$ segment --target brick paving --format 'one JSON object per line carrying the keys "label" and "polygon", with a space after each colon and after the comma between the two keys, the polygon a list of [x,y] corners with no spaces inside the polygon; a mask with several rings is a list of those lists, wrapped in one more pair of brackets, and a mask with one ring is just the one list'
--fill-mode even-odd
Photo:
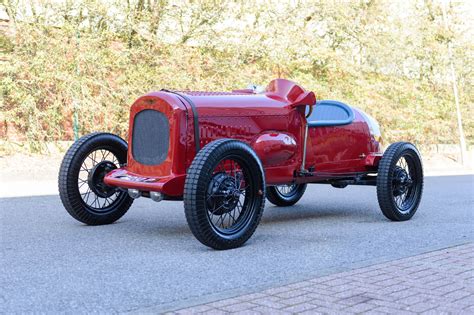
{"label": "brick paving", "polygon": [[349,271],[316,278],[270,289],[260,292],[222,300],[175,311],[167,314],[225,314],[229,313],[244,314],[358,314],[474,314],[474,243],[462,245]]}

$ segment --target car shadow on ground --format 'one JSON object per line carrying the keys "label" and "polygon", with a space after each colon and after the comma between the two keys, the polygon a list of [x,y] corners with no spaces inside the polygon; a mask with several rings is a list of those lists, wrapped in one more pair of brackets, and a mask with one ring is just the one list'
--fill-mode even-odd
{"label": "car shadow on ground", "polygon": [[[53,204],[54,208],[43,212],[42,216],[59,224],[69,225],[75,228],[99,230],[100,229],[123,229],[123,233],[134,232],[172,236],[191,234],[187,224],[181,202],[167,202],[158,205],[161,209],[156,209],[157,204],[147,200],[136,207],[133,205],[127,214],[115,223],[109,225],[95,226],[89,226],[76,221],[68,215],[62,206],[58,196],[36,196],[32,197],[22,197],[0,198],[0,204],[33,204],[37,207],[44,205]],[[260,225],[269,226],[285,223],[314,220],[319,222],[324,221],[339,220],[359,222],[371,222],[384,221],[384,217],[379,211],[376,205],[368,205],[364,202],[352,203],[345,205],[335,205],[330,202],[321,202],[315,205],[303,199],[298,204],[287,207],[278,207],[267,202]]]}
{"label": "car shadow on ground", "polygon": [[[9,226],[19,219],[32,228],[42,230],[41,226],[63,227],[60,233],[67,234],[78,229],[91,229],[95,232],[102,231],[111,235],[116,233],[142,235],[148,235],[169,239],[191,236],[184,214],[182,202],[174,202],[168,201],[157,204],[151,201],[140,198],[123,218],[111,225],[90,227],[76,221],[66,213],[57,194],[48,196],[36,196],[0,198],[0,214],[3,226]],[[342,191],[323,185],[309,185],[305,196],[296,205],[288,207],[277,207],[267,202],[261,223],[258,229],[285,226],[291,227],[309,221],[314,224],[335,225],[353,223],[377,223],[382,224],[391,223],[381,213],[377,202],[375,189],[364,187],[348,187]],[[471,174],[466,176],[446,176],[426,177],[424,196],[419,209],[413,220],[418,224],[422,221],[431,220],[433,207],[438,207],[439,203],[432,200],[443,200],[444,206],[453,206],[458,205],[460,200],[467,202],[472,202],[472,196],[468,189],[474,187],[474,178]],[[452,181],[463,184],[467,189],[446,189],[446,183]]]}
{"label": "car shadow on ground", "polygon": [[292,221],[296,222],[302,220],[331,220],[337,218],[341,218],[344,220],[352,220],[358,223],[361,219],[366,222],[385,220],[383,216],[380,212],[376,205],[358,204],[360,205],[349,204],[341,206],[335,206],[329,203],[323,203],[316,205],[311,205],[301,201],[300,203],[289,207],[280,207],[269,205],[265,208],[264,217],[263,215],[262,223],[268,225],[268,224],[285,223]]}

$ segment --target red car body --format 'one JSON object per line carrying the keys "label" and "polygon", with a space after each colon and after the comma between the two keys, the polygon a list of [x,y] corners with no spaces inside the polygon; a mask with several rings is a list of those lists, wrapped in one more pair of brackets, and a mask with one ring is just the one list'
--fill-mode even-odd
{"label": "red car body", "polygon": [[[183,194],[186,171],[191,164],[198,150],[211,141],[222,138],[230,138],[243,141],[252,147],[262,162],[267,186],[276,185],[327,181],[332,178],[352,178],[377,172],[378,163],[382,155],[380,140],[371,130],[367,115],[361,111],[343,104],[341,109],[351,111],[349,120],[336,122],[329,120],[318,122],[318,116],[313,122],[314,126],[308,126],[306,158],[304,152],[307,106],[317,105],[315,94],[288,80],[276,79],[271,82],[264,92],[258,93],[251,89],[228,92],[180,92],[166,91],[152,92],[137,99],[131,108],[129,129],[127,165],[108,173],[104,180],[106,185],[148,192],[161,192],[167,199],[180,198]],[[134,138],[136,115],[145,110],[154,110],[163,114],[169,122],[169,136],[168,151],[162,162],[157,165],[149,165],[139,162],[134,155]]]}

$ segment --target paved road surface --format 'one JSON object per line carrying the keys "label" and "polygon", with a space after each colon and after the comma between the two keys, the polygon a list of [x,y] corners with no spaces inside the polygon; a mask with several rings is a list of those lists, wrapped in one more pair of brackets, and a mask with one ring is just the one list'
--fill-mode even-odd
{"label": "paved road surface", "polygon": [[[395,314],[474,314],[474,243],[468,243],[409,257],[311,279],[254,293],[195,306],[169,313],[169,315],[192,314],[214,315],[232,312],[241,315],[254,315],[265,314],[280,315],[303,314],[315,315],[320,314],[361,314],[374,315]],[[152,308],[146,311],[152,312]]]}
{"label": "paved road surface", "polygon": [[93,227],[85,226],[73,220],[63,209],[57,196],[10,198],[0,199],[1,245],[0,284],[0,313],[37,311],[42,312],[70,311],[131,312],[150,310],[154,312],[197,304],[315,277],[450,246],[474,240],[474,176],[469,176],[426,177],[425,194],[419,211],[411,221],[400,223],[389,222],[379,213],[374,187],[349,187],[342,190],[323,185],[311,185],[298,205],[285,209],[267,205],[262,223],[245,247],[229,251],[214,251],[202,246],[194,238],[187,227],[181,202],[164,202],[157,204],[145,199],[138,200],[124,218],[114,225]]}

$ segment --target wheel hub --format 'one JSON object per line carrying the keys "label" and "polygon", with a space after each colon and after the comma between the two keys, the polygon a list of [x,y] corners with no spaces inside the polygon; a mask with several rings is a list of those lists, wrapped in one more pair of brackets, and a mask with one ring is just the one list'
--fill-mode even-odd
{"label": "wheel hub", "polygon": [[104,178],[106,174],[113,170],[117,168],[115,164],[109,161],[102,161],[94,166],[90,172],[88,178],[88,184],[90,188],[94,193],[100,197],[105,198],[112,196],[116,191],[116,187],[109,186],[104,183]]}
{"label": "wheel hub", "polygon": [[207,205],[211,212],[215,215],[221,215],[229,212],[233,210],[237,205],[239,200],[242,193],[238,188],[237,182],[235,178],[225,173],[221,172],[214,175],[209,184],[208,191]]}
{"label": "wheel hub", "polygon": [[398,196],[403,194],[408,190],[412,183],[412,181],[409,175],[406,170],[398,166],[397,166],[395,170],[394,177],[394,196]]}

